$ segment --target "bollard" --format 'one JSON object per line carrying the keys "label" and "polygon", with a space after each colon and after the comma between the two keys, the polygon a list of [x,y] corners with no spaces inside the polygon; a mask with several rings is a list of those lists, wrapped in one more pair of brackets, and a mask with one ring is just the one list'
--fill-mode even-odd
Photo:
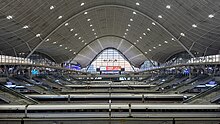
{"label": "bollard", "polygon": [[68,103],[70,103],[71,99],[70,100],[70,95],[68,95]]}
{"label": "bollard", "polygon": [[128,104],[129,108],[129,117],[132,117],[131,112],[131,104],[130,103]]}
{"label": "bollard", "polygon": [[29,105],[27,104],[25,107],[25,118],[27,118],[27,109]]}
{"label": "bollard", "polygon": [[144,95],[143,93],[142,95],[142,103],[144,103],[145,102]]}
{"label": "bollard", "polygon": [[111,118],[111,100],[109,100],[109,118]]}

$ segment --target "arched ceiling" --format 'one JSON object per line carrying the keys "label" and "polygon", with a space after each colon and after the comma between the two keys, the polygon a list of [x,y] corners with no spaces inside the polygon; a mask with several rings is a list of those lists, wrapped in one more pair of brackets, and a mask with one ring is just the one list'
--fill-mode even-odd
{"label": "arched ceiling", "polygon": [[[148,58],[160,62],[165,62],[171,56],[180,52],[187,51],[191,56],[195,56],[194,50],[199,56],[219,53],[220,47],[220,17],[219,13],[220,7],[220,0],[36,0],[5,0],[0,2],[0,51],[4,54],[16,56],[24,55],[29,56],[35,51],[44,53],[52,58],[59,63],[71,59],[77,61],[85,67],[100,50],[100,43],[106,47],[110,47],[117,48],[122,40],[123,42],[118,50],[123,53],[125,48],[129,50],[124,54],[137,68],[142,62]],[[79,55],[85,56],[80,58]],[[132,49],[128,49],[132,46]]]}

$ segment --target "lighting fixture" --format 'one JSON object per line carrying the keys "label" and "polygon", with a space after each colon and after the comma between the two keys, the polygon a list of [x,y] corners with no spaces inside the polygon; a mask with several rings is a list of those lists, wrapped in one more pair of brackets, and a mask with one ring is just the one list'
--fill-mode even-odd
{"label": "lighting fixture", "polygon": [[142,39],[142,37],[139,38]]}
{"label": "lighting fixture", "polygon": [[85,40],[80,41],[83,43],[84,41]]}
{"label": "lighting fixture", "polygon": [[26,25],[22,27],[24,28],[22,29],[25,29],[30,28],[28,27],[30,26]]}
{"label": "lighting fixture", "polygon": [[166,8],[169,9],[172,7],[169,5],[167,5]]}
{"label": "lighting fixture", "polygon": [[196,28],[198,26],[195,24],[193,24],[192,27]]}
{"label": "lighting fixture", "polygon": [[85,15],[89,13],[88,12],[84,12]]}
{"label": "lighting fixture", "polygon": [[92,19],[87,19],[87,21],[90,21]]}
{"label": "lighting fixture", "polygon": [[70,23],[65,23],[65,26],[68,26],[69,24]]}
{"label": "lighting fixture", "polygon": [[11,19],[14,17],[12,15],[8,15],[6,18],[10,20]]}
{"label": "lighting fixture", "polygon": [[133,12],[134,15],[136,15],[136,12]]}
{"label": "lighting fixture", "polygon": [[77,33],[73,36],[77,36],[78,34]]}
{"label": "lighting fixture", "polygon": [[162,18],[162,15],[158,15],[158,18]]}
{"label": "lighting fixture", "polygon": [[136,1],[136,5],[140,6],[139,5],[141,4],[137,2]]}
{"label": "lighting fixture", "polygon": [[63,44],[59,45],[61,47],[64,45],[61,45]]}
{"label": "lighting fixture", "polygon": [[60,19],[64,16],[59,16],[58,19]]}
{"label": "lighting fixture", "polygon": [[169,43],[166,41],[164,41],[164,43]]}
{"label": "lighting fixture", "polygon": [[73,52],[73,54],[76,54],[76,52]]}
{"label": "lighting fixture", "polygon": [[136,44],[136,42],[133,43]]}
{"label": "lighting fixture", "polygon": [[147,54],[147,52],[144,53]]}
{"label": "lighting fixture", "polygon": [[152,47],[155,49],[156,49],[156,47]]}
{"label": "lighting fixture", "polygon": [[152,25],[156,25],[155,22],[152,22]]}
{"label": "lighting fixture", "polygon": [[213,18],[214,16],[215,15],[211,14],[207,16],[210,18]]}
{"label": "lighting fixture", "polygon": [[184,33],[180,33],[181,36],[185,36],[185,34]]}
{"label": "lighting fixture", "polygon": [[174,41],[176,39],[172,38],[170,39]]}
{"label": "lighting fixture", "polygon": [[96,33],[93,34],[96,35]]}
{"label": "lighting fixture", "polygon": [[96,39],[98,36],[95,36]]}
{"label": "lighting fixture", "polygon": [[146,29],[149,31],[151,31],[151,29],[149,28]]}
{"label": "lighting fixture", "polygon": [[93,32],[95,29],[92,29]]}
{"label": "lighting fixture", "polygon": [[123,33],[126,35],[127,35],[127,33]]}
{"label": "lighting fixture", "polygon": [[65,49],[68,49],[66,46]]}
{"label": "lighting fixture", "polygon": [[157,45],[160,47],[161,45],[162,44]]}
{"label": "lighting fixture", "polygon": [[130,19],[130,21],[133,21],[133,19]]}
{"label": "lighting fixture", "polygon": [[72,50],[73,49],[68,50],[71,52]]}
{"label": "lighting fixture", "polygon": [[77,38],[80,39],[81,39],[81,37]]}
{"label": "lighting fixture", "polygon": [[129,31],[129,29],[126,29],[126,31]]}
{"label": "lighting fixture", "polygon": [[54,6],[50,6],[50,10],[54,9],[55,7]]}
{"label": "lighting fixture", "polygon": [[58,42],[53,42],[53,44],[56,44]]}
{"label": "lighting fixture", "polygon": [[40,37],[40,34],[36,34],[36,37]]}
{"label": "lighting fixture", "polygon": [[146,33],[143,33],[143,35],[146,35]]}
{"label": "lighting fixture", "polygon": [[50,40],[51,39],[46,39],[46,42]]}
{"label": "lighting fixture", "polygon": [[136,41],[139,42],[139,40]]}
{"label": "lighting fixture", "polygon": [[83,43],[86,45],[88,43]]}
{"label": "lighting fixture", "polygon": [[126,38],[124,35],[123,38]]}
{"label": "lighting fixture", "polygon": [[152,51],[150,48],[149,51]]}
{"label": "lighting fixture", "polygon": [[71,33],[74,29],[70,29]]}
{"label": "lighting fixture", "polygon": [[91,27],[94,25],[90,24],[90,28]]}
{"label": "lighting fixture", "polygon": [[86,5],[85,4],[85,3],[81,3],[80,6]]}
{"label": "lighting fixture", "polygon": [[128,28],[129,27],[132,25],[128,24]]}

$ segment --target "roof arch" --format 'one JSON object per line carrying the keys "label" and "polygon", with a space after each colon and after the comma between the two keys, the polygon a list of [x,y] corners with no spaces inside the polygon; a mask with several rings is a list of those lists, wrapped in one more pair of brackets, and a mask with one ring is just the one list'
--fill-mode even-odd
{"label": "roof arch", "polygon": [[147,59],[143,53],[135,46],[125,39],[117,36],[103,36],[105,37],[98,38],[91,42],[82,49],[76,56],[73,60],[81,64],[82,67],[85,67],[91,63],[99,53],[108,48],[112,48],[115,49],[124,55],[124,56],[130,63],[136,67],[138,67]]}

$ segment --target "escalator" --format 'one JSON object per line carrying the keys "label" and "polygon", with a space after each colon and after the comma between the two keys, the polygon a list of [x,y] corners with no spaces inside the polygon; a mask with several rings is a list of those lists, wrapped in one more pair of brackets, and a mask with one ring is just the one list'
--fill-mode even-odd
{"label": "escalator", "polygon": [[215,98],[216,100],[219,95],[220,97],[220,85],[216,85],[218,86],[212,87],[210,88],[205,91],[198,94],[182,102],[186,103],[199,104],[203,103],[201,104],[208,104],[216,101]]}
{"label": "escalator", "polygon": [[34,86],[32,88],[36,91],[40,93],[41,94],[45,94],[52,95],[59,94],[55,92],[48,89],[47,87],[43,86],[42,85],[42,84],[31,79],[28,79],[24,77],[17,77],[18,79],[24,81],[22,82],[26,82],[31,84]]}
{"label": "escalator", "polygon": [[11,89],[1,84],[0,85],[0,98],[4,101],[9,104],[36,104],[40,103],[38,102],[37,101],[25,96],[25,95],[22,94],[13,90],[14,89]]}

